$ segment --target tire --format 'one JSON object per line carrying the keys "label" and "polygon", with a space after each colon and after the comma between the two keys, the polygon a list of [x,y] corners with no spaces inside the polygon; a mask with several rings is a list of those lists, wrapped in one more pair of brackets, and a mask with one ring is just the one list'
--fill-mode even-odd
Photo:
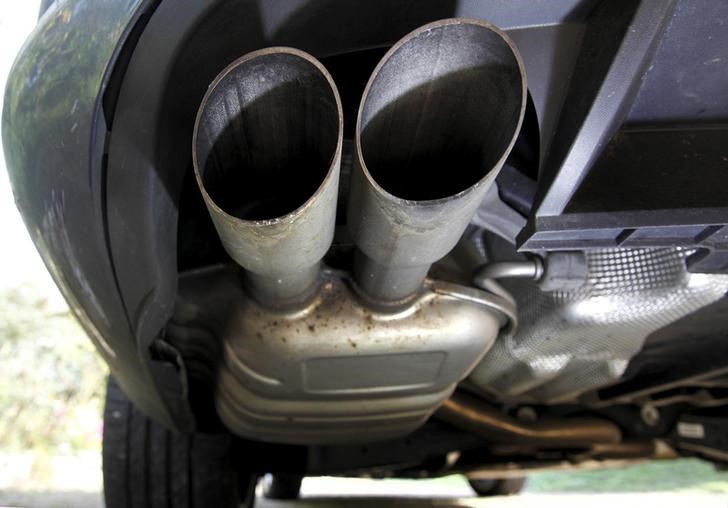
{"label": "tire", "polygon": [[203,508],[207,507],[234,508],[239,506],[252,507],[254,499],[255,476],[243,475],[239,478],[233,464],[232,437],[224,434],[198,434],[185,435],[172,432],[151,420],[133,406],[113,379],[109,377],[104,415],[103,448],[103,472],[105,503],[107,508]]}
{"label": "tire", "polygon": [[493,479],[468,479],[468,482],[477,495],[480,497],[505,496],[518,494],[523,488],[527,479],[523,477],[521,478]]}
{"label": "tire", "polygon": [[298,499],[300,493],[300,489],[302,481],[302,477],[298,475],[274,475],[268,474],[263,479],[263,494],[267,499],[280,500],[293,500]]}

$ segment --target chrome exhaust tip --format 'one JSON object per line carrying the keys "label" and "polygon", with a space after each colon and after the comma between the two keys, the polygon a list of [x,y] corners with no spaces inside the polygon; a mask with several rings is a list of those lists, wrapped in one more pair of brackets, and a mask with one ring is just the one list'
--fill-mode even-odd
{"label": "chrome exhaust tip", "polygon": [[374,70],[361,100],[356,129],[356,153],[348,215],[350,232],[359,249],[355,272],[357,282],[366,295],[378,300],[395,301],[416,293],[433,262],[441,258],[454,247],[514,145],[523,120],[527,95],[525,72],[517,48],[504,32],[484,21],[468,19],[447,19],[426,25],[410,33],[393,46]]}
{"label": "chrome exhaust tip", "polygon": [[305,298],[316,285],[320,270],[320,262],[331,244],[333,237],[343,134],[343,116],[340,98],[332,78],[320,62],[307,53],[295,49],[278,47],[252,52],[233,62],[211,84],[198,110],[193,137],[193,164],[198,185],[225,249],[236,262],[246,269],[250,285],[256,297],[263,302],[279,305]]}

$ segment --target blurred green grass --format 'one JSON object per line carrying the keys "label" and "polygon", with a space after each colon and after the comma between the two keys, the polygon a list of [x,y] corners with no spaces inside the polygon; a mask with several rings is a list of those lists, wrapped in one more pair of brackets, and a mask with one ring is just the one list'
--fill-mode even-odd
{"label": "blurred green grass", "polygon": [[3,415],[0,427],[0,450],[5,453],[32,451],[38,454],[67,454],[85,450],[100,450],[101,434],[101,415],[107,369],[82,330],[65,305],[52,305],[37,288],[31,285],[0,289],[0,406]]}
{"label": "blurred green grass", "polygon": [[575,472],[547,472],[535,474],[529,477],[526,487],[527,492],[539,493],[558,492],[588,493],[627,492],[674,492],[691,493],[695,492],[710,493],[728,493],[728,472],[717,471],[712,464],[698,459],[677,459],[673,460],[652,461],[636,464],[625,468]]}

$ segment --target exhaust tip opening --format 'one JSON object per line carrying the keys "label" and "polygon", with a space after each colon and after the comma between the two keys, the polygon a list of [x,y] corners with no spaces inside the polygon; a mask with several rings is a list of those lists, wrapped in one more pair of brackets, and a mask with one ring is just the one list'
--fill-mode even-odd
{"label": "exhaust tip opening", "polygon": [[248,54],[230,65],[212,84],[201,104],[195,128],[194,161],[201,185],[211,201],[226,214],[247,221],[264,221],[279,218],[297,210],[316,194],[330,172],[337,153],[341,126],[340,103],[330,76],[317,61],[305,53],[287,48],[274,48]]}
{"label": "exhaust tip opening", "polygon": [[523,114],[525,103],[525,79],[521,62],[505,35],[487,23],[474,20],[447,20],[427,25],[412,33],[391,49],[375,71],[364,94],[357,129],[360,141],[362,164],[371,179],[385,191],[398,198],[415,201],[439,200],[461,193],[482,180],[501,164],[514,142]]}

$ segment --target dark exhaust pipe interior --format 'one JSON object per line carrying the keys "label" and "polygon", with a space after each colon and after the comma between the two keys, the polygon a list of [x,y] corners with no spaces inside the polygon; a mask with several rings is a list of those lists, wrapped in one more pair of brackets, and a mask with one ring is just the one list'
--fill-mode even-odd
{"label": "dark exhaust pipe interior", "polygon": [[513,49],[500,34],[477,23],[458,22],[435,25],[421,31],[398,45],[375,72],[362,106],[359,129],[361,154],[371,178],[385,191],[403,200],[424,201],[443,199],[467,190],[491,173],[508,151],[518,127],[523,106],[523,75]]}

